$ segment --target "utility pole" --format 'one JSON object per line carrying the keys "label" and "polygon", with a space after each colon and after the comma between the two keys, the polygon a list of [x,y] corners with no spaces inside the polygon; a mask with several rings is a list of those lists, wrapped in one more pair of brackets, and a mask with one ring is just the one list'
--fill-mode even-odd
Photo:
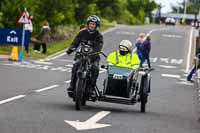
{"label": "utility pole", "polygon": [[185,25],[186,20],[187,8],[187,0],[184,0],[184,13],[183,22]]}

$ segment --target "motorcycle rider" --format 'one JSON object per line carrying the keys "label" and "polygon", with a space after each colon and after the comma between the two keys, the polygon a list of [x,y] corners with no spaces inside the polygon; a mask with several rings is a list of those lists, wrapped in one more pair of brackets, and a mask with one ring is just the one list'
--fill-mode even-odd
{"label": "motorcycle rider", "polygon": [[[97,29],[100,25],[100,21],[99,17],[95,15],[92,15],[87,18],[87,25],[86,29],[81,30],[75,38],[70,47],[66,52],[69,55],[77,49],[82,42],[83,45],[83,43],[87,45],[88,44],[93,48],[93,52],[99,52],[102,50],[103,44],[103,37],[99,31]],[[99,66],[100,56],[98,55],[92,55],[94,56],[90,57],[92,65],[92,80],[91,87],[89,91],[89,93],[93,93],[94,88],[96,84],[96,81],[98,77],[99,73]],[[71,76],[71,80],[69,88],[67,90],[70,97],[74,96],[73,95],[73,92],[75,88],[76,78],[76,72],[80,64],[80,59],[78,55],[76,54],[73,65]]]}
{"label": "motorcycle rider", "polygon": [[128,40],[122,40],[119,45],[119,46],[118,50],[113,52],[108,55],[107,60],[109,64],[110,65],[114,65],[122,67],[130,68],[134,69],[138,69],[140,66],[140,60],[137,54],[133,52],[132,51],[132,46],[133,46],[131,42]]}

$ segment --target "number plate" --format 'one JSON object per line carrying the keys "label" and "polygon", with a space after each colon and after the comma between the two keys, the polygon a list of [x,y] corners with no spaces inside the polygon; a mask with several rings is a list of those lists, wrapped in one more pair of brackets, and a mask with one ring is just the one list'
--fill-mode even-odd
{"label": "number plate", "polygon": [[117,79],[122,80],[123,79],[123,75],[115,74],[113,75],[113,79]]}

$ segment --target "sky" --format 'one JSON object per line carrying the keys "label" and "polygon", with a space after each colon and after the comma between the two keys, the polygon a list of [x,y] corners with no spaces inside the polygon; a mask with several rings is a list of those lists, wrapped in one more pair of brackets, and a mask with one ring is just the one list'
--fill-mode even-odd
{"label": "sky", "polygon": [[179,5],[177,3],[183,2],[185,0],[154,0],[155,2],[162,5],[163,6],[165,7],[162,7],[161,12],[163,13],[167,13],[171,11],[171,6],[169,5]]}

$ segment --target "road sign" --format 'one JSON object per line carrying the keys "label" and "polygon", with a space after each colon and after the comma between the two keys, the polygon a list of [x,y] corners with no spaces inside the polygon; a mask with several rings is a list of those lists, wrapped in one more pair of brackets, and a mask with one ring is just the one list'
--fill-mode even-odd
{"label": "road sign", "polygon": [[[4,28],[0,28],[0,44],[10,44],[19,45],[19,47],[22,43],[22,34],[23,30],[21,29],[16,29]],[[25,34],[24,45],[27,46],[29,45],[30,35],[30,31],[25,31]]]}
{"label": "road sign", "polygon": [[19,24],[29,24],[30,22],[30,21],[29,17],[25,11],[24,11],[20,17],[17,22]]}

